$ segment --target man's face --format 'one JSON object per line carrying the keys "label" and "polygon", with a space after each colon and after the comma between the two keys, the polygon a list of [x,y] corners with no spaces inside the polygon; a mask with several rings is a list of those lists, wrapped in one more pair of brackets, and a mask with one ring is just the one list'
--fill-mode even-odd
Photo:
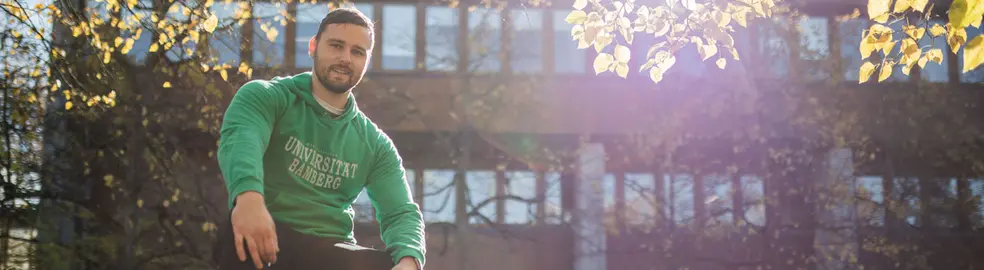
{"label": "man's face", "polygon": [[331,24],[326,27],[320,38],[313,36],[309,43],[309,51],[313,58],[315,76],[324,87],[333,93],[344,93],[352,88],[360,82],[365,72],[372,46],[372,41],[369,29],[365,27],[353,24]]}

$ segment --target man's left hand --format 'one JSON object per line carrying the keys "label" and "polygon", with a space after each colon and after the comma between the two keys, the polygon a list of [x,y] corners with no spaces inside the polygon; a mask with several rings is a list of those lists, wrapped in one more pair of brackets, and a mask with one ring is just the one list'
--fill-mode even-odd
{"label": "man's left hand", "polygon": [[414,258],[410,257],[404,257],[399,261],[397,265],[392,268],[392,270],[421,270],[418,266],[416,261]]}

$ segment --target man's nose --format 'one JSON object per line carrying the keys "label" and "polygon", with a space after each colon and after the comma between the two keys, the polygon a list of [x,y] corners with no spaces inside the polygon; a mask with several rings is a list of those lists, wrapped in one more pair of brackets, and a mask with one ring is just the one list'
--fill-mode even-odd
{"label": "man's nose", "polygon": [[344,52],[340,54],[339,59],[342,62],[347,64],[350,63],[352,58],[351,53],[347,52]]}

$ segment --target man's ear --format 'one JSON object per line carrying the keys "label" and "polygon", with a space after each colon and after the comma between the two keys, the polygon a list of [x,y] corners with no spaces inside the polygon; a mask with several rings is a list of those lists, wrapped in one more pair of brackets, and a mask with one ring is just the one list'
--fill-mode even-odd
{"label": "man's ear", "polygon": [[309,45],[308,52],[309,56],[313,57],[314,53],[316,49],[317,42],[316,38],[318,37],[314,36],[309,40]]}

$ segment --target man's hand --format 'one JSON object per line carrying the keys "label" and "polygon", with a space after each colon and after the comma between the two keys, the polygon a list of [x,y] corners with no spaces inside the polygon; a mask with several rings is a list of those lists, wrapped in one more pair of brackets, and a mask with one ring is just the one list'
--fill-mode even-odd
{"label": "man's hand", "polygon": [[266,207],[262,195],[256,192],[246,192],[237,196],[236,200],[236,204],[232,211],[231,218],[236,250],[240,261],[245,261],[247,257],[243,245],[243,240],[247,241],[247,248],[257,269],[262,269],[266,263],[276,263],[276,254],[279,250],[278,242],[275,227],[273,220]]}
{"label": "man's hand", "polygon": [[416,260],[414,258],[410,257],[403,257],[398,263],[397,265],[392,268],[392,270],[421,270],[417,264]]}

